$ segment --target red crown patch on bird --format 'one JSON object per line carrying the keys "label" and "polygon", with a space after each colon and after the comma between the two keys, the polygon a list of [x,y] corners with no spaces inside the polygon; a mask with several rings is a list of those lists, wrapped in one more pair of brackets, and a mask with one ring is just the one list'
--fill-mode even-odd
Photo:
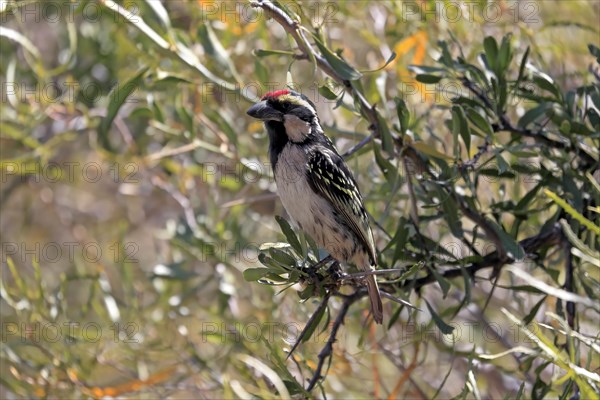
{"label": "red crown patch on bird", "polygon": [[266,93],[265,95],[261,97],[261,100],[265,100],[268,98],[277,98],[280,96],[290,94],[290,90],[285,89],[283,90],[279,90]]}

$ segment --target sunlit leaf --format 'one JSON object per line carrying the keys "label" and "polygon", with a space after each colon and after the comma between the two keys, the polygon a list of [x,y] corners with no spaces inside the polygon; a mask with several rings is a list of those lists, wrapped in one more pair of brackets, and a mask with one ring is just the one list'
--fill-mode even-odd
{"label": "sunlit leaf", "polygon": [[258,281],[258,280],[263,278],[269,273],[269,269],[267,268],[249,268],[243,271],[243,276],[246,281]]}
{"label": "sunlit leaf", "polygon": [[328,62],[331,66],[342,79],[349,80],[353,80],[360,79],[363,75],[357,70],[351,66],[345,61],[340,58],[330,50],[321,42],[317,36],[313,36],[316,44],[323,56]]}
{"label": "sunlit leaf", "polygon": [[420,152],[421,152],[429,156],[441,159],[448,160],[453,160],[453,157],[447,155],[443,153],[442,153],[430,145],[424,142],[414,142],[411,146],[413,147]]}
{"label": "sunlit leaf", "polygon": [[288,242],[292,247],[299,255],[303,254],[302,251],[302,247],[298,238],[291,226],[287,220],[280,216],[275,216],[275,220],[279,225],[282,232],[286,238]]}
{"label": "sunlit leaf", "polygon": [[493,37],[489,36],[484,39],[483,44],[485,50],[485,54],[488,61],[490,67],[495,71],[498,64],[498,46],[496,41]]}
{"label": "sunlit leaf", "polygon": [[594,232],[598,235],[600,235],[600,226],[598,226],[581,214],[563,199],[548,189],[544,189],[544,193],[554,201],[570,215],[581,223],[589,229]]}

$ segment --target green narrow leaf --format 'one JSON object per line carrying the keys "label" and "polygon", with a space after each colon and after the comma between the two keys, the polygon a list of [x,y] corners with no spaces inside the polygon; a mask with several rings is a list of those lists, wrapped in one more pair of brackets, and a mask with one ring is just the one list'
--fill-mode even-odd
{"label": "green narrow leaf", "polygon": [[541,300],[534,306],[528,314],[528,315],[524,317],[522,321],[523,325],[527,325],[531,323],[535,317],[540,308],[545,301],[547,296],[543,296]]}
{"label": "green narrow leaf", "polygon": [[272,258],[283,266],[289,267],[292,268],[296,266],[296,261],[292,256],[285,252],[279,249],[273,247],[269,249],[269,252]]}
{"label": "green narrow leaf", "polygon": [[532,189],[517,203],[515,207],[515,211],[523,211],[535,197],[537,194],[542,185],[543,181],[539,183]]}
{"label": "green narrow leaf", "polygon": [[500,288],[514,291],[518,291],[535,294],[545,294],[544,292],[530,285],[513,285],[509,286],[503,285],[496,285]]}
{"label": "green narrow leaf", "polygon": [[530,124],[536,121],[541,117],[545,115],[547,110],[551,107],[549,103],[542,103],[537,106],[529,110],[519,119],[518,124],[519,127],[526,128]]}
{"label": "green narrow leaf", "polygon": [[390,63],[396,59],[397,55],[393,50],[390,56],[386,61],[386,62],[379,70],[383,69],[389,65]]}
{"label": "green narrow leaf", "polygon": [[333,92],[330,87],[326,85],[323,85],[319,87],[319,94],[320,94],[328,100],[334,100],[338,99],[339,95]]}
{"label": "green narrow leaf", "polygon": [[449,50],[448,45],[446,41],[441,40],[437,42],[443,52],[438,60],[438,61],[444,65],[448,67],[454,67],[453,63],[453,59]]}
{"label": "green narrow leaf", "polygon": [[290,393],[294,395],[302,395],[301,398],[309,398],[310,396],[294,376],[290,372],[283,358],[281,357],[280,353],[282,349],[279,343],[274,343],[271,339],[264,334],[260,339],[267,350],[269,355],[269,360],[278,374],[283,380]]}
{"label": "green narrow leaf", "polygon": [[303,255],[302,247],[298,238],[294,232],[291,226],[287,220],[280,216],[275,216],[276,221],[279,225],[282,232],[286,238],[288,242],[292,247],[299,255]]}
{"label": "green narrow leaf", "polygon": [[522,397],[524,392],[525,386],[525,382],[522,382],[516,395],[515,400],[521,400]]}
{"label": "green narrow leaf", "polygon": [[319,248],[314,240],[311,236],[307,234],[303,234],[302,236],[304,239],[308,244],[308,246],[314,255],[314,256],[318,262],[321,258],[321,252]]}
{"label": "green narrow leaf", "polygon": [[181,120],[187,131],[193,134],[194,134],[194,125],[193,117],[187,107],[182,106],[178,104],[175,107],[175,108],[177,115]]}
{"label": "green narrow leaf", "polygon": [[584,242],[579,239],[568,223],[564,218],[559,221],[562,227],[563,232],[571,244],[585,255],[589,256],[591,258],[596,260],[600,260],[600,251],[595,251],[589,248]]}
{"label": "green narrow leaf", "polygon": [[292,56],[295,54],[292,52],[288,51],[276,50],[256,49],[251,53],[257,57],[265,57],[275,55],[281,56],[283,55],[288,56]]}
{"label": "green narrow leaf", "polygon": [[[286,283],[295,282],[290,279],[283,277],[278,274],[274,273],[270,271],[269,273],[265,275],[265,278],[269,281],[271,281],[281,283]],[[257,281],[262,284],[264,280],[260,279]],[[273,282],[267,282],[270,284]]]}
{"label": "green narrow leaf", "polygon": [[129,96],[135,91],[142,81],[144,74],[148,71],[148,67],[145,67],[140,70],[131,78],[123,84],[119,84],[114,87],[109,94],[109,102],[106,115],[101,122],[98,129],[98,136],[104,148],[110,151],[111,147],[108,137],[108,133],[113,121],[121,107]]}
{"label": "green narrow leaf", "polygon": [[483,109],[486,107],[478,100],[473,99],[462,96],[457,96],[459,97],[454,97],[452,100],[453,104],[464,106],[468,106],[472,108],[479,109],[477,108]]}
{"label": "green narrow leaf", "polygon": [[483,117],[473,109],[467,109],[467,116],[470,121],[486,136],[493,136],[493,130],[489,122]]}
{"label": "green narrow leaf", "polygon": [[233,144],[237,145],[238,141],[238,133],[233,126],[234,126],[234,122],[230,118],[227,113],[223,113],[216,110],[206,108],[205,114],[210,120],[216,124]]}
{"label": "green narrow leaf", "polygon": [[462,304],[466,304],[470,302],[471,300],[471,277],[464,266],[461,265],[460,270],[461,270],[461,274],[463,277],[464,284],[465,288],[465,295]]}
{"label": "green narrow leaf", "polygon": [[399,121],[400,129],[401,134],[405,134],[408,128],[410,117],[410,112],[404,100],[398,97],[397,96],[394,100],[396,104],[396,109]]}
{"label": "green narrow leaf", "polygon": [[437,271],[435,267],[431,268],[428,264],[427,266],[429,270],[434,276],[434,277],[442,289],[443,297],[444,298],[446,297],[450,288],[450,283]]}
{"label": "green narrow leaf", "polygon": [[498,54],[497,63],[497,74],[500,80],[506,70],[512,59],[512,56],[510,40],[511,35],[508,34],[503,37]]}
{"label": "green narrow leaf", "polygon": [[303,337],[302,338],[302,342],[305,342],[309,340],[314,332],[318,326],[324,315],[327,308],[326,306],[320,307],[316,310],[314,317],[309,320],[310,325],[307,325],[304,329]]}
{"label": "green narrow leaf", "polygon": [[263,63],[259,58],[256,58],[254,63],[255,73],[259,81],[263,87],[264,88],[268,82],[270,73]]}
{"label": "green narrow leaf", "polygon": [[452,334],[454,327],[451,326],[445,323],[442,319],[435,311],[427,300],[425,300],[427,306],[429,311],[431,314],[434,322],[440,331],[445,335]]}
{"label": "green narrow leaf", "polygon": [[198,275],[194,272],[188,270],[183,267],[182,263],[172,263],[166,265],[162,264],[158,264],[153,271],[153,277],[160,277],[165,279],[182,280],[186,280]]}
{"label": "green narrow leaf", "polygon": [[506,104],[508,96],[508,86],[504,75],[501,75],[498,80],[497,97],[497,110],[500,115],[506,112]]}
{"label": "green narrow leaf", "polygon": [[524,78],[524,74],[527,62],[530,49],[529,46],[528,46],[522,58],[520,65],[519,72],[517,80],[514,87],[518,87],[520,83],[523,79]]}
{"label": "green narrow leaf", "polygon": [[471,134],[466,117],[466,116],[462,107],[456,105],[452,107],[452,127],[454,135],[460,135],[463,140],[465,144],[468,157],[470,154],[471,138]]}
{"label": "green narrow leaf", "polygon": [[446,72],[447,74],[447,69],[438,67],[434,67],[421,65],[416,65],[410,64],[412,65],[408,65],[407,69],[417,75],[420,74],[436,74],[441,73],[445,75]]}
{"label": "green narrow leaf", "polygon": [[218,36],[209,23],[205,23],[198,26],[198,37],[207,55],[214,59],[220,66],[229,70],[235,74],[234,67],[229,55],[229,54],[220,41]]}
{"label": "green narrow leaf", "polygon": [[378,68],[374,70],[360,71],[363,73],[370,73],[377,72],[382,70],[386,67],[393,61],[394,61],[397,56],[398,55],[394,52],[392,52],[392,53],[388,59],[386,60],[385,64]]}
{"label": "green narrow leaf", "polygon": [[592,126],[596,131],[600,131],[600,114],[597,113],[596,110],[590,108],[590,109],[587,110],[587,118]]}
{"label": "green narrow leaf", "polygon": [[460,133],[464,142],[466,146],[467,152],[470,156],[471,136],[472,134],[463,108],[459,106],[458,110],[458,114],[460,121]]}
{"label": "green narrow leaf", "polygon": [[508,163],[506,161],[501,155],[500,153],[497,153],[495,157],[498,165],[498,169],[500,174],[502,174],[510,169],[510,167]]}
{"label": "green narrow leaf", "polygon": [[394,144],[393,139],[385,118],[380,114],[378,110],[376,110],[377,117],[378,119],[379,131],[381,135],[382,146],[383,150],[390,154],[394,154]]}
{"label": "green narrow leaf", "polygon": [[165,8],[161,2],[157,2],[152,0],[145,0],[148,5],[154,12],[159,18],[163,25],[165,27],[169,29],[171,28],[171,21],[170,21],[168,12]]}
{"label": "green narrow leaf", "polygon": [[264,253],[260,253],[258,257],[259,261],[264,265],[266,266],[268,271],[272,273],[279,274],[289,273],[289,268],[282,266],[279,262],[272,258],[268,256]]}
{"label": "green narrow leaf", "polygon": [[489,223],[498,235],[503,246],[506,251],[508,256],[515,260],[521,260],[525,257],[525,253],[523,249],[519,243],[495,222],[489,219],[488,220]]}
{"label": "green narrow leaf", "polygon": [[424,264],[423,262],[417,262],[411,266],[411,268],[401,274],[395,281],[400,282],[405,280],[415,275],[423,268]]}
{"label": "green narrow leaf", "polygon": [[444,192],[441,187],[437,186],[437,192],[443,212],[443,217],[447,222],[453,235],[458,238],[463,238],[463,233],[462,225],[458,214],[458,206],[453,198]]}
{"label": "green narrow leaf", "polygon": [[453,158],[439,151],[432,146],[424,142],[415,142],[410,145],[418,151],[432,157],[444,160],[453,160]]}
{"label": "green narrow leaf", "polygon": [[556,99],[561,99],[561,94],[560,90],[552,79],[547,75],[541,73],[533,77],[533,82],[540,88],[553,94]]}
{"label": "green narrow leaf", "polygon": [[564,200],[548,189],[544,189],[544,193],[549,197],[562,208],[570,215],[578,221],[589,229],[594,232],[598,235],[600,235],[600,226],[596,225],[591,221],[581,214],[576,210],[569,204]]}
{"label": "green narrow leaf", "polygon": [[402,310],[404,309],[404,305],[399,305],[392,314],[387,325],[387,329],[389,330],[399,318]]}
{"label": "green narrow leaf", "polygon": [[600,64],[600,48],[592,44],[588,44],[588,48],[591,54],[596,57],[597,62]]}
{"label": "green narrow leaf", "polygon": [[440,82],[442,78],[441,76],[432,75],[430,74],[419,74],[417,75],[416,76],[416,80],[421,83],[428,84],[434,84]]}
{"label": "green narrow leaf", "polygon": [[396,182],[398,175],[396,166],[392,163],[383,155],[379,145],[375,141],[371,141],[375,157],[376,162],[387,181],[391,187],[394,187]]}
{"label": "green narrow leaf", "polygon": [[362,74],[357,70],[339,57],[326,47],[316,35],[313,35],[316,44],[324,58],[326,59],[333,69],[342,79],[347,80],[356,80],[362,77]]}
{"label": "green narrow leaf", "polygon": [[408,236],[408,229],[404,223],[402,219],[398,225],[397,231],[386,247],[383,251],[384,251],[393,246],[394,246],[394,255],[392,260],[392,264],[395,264],[397,260],[401,259],[401,255],[404,250]]}
{"label": "green narrow leaf", "polygon": [[[460,159],[460,145],[458,137],[460,136],[460,121],[454,114],[454,110],[452,110],[452,117],[450,120],[446,120],[446,126],[452,133],[452,152],[456,160]],[[467,153],[467,158],[469,157]]]}
{"label": "green narrow leaf", "polygon": [[243,271],[243,276],[245,280],[246,281],[250,282],[255,281],[257,281],[265,277],[270,272],[268,268],[249,268]]}
{"label": "green narrow leaf", "polygon": [[490,68],[495,71],[497,70],[498,61],[498,46],[495,38],[489,36],[484,39],[483,45],[485,52],[486,57]]}
{"label": "green narrow leaf", "polygon": [[28,38],[17,31],[4,26],[0,26],[0,37],[5,37],[18,43],[33,56],[37,60],[41,59],[41,54],[35,45]]}

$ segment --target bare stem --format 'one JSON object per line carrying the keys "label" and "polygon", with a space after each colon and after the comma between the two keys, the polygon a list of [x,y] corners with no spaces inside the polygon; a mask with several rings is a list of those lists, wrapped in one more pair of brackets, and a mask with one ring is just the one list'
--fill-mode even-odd
{"label": "bare stem", "polygon": [[332,355],[333,345],[336,340],[337,333],[341,325],[344,321],[346,315],[351,305],[361,297],[359,290],[355,294],[345,297],[340,310],[334,322],[327,342],[318,355],[319,361],[311,379],[308,384],[307,391],[311,391],[323,376],[322,375],[322,370],[326,360]]}

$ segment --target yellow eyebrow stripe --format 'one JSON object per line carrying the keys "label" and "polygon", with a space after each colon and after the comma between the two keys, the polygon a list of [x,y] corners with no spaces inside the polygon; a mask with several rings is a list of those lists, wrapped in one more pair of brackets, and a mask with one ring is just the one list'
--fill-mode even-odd
{"label": "yellow eyebrow stripe", "polygon": [[307,108],[310,110],[316,115],[316,110],[306,101],[296,96],[289,94],[285,94],[287,95],[282,95],[277,98],[279,100],[287,101],[293,104],[302,106]]}

